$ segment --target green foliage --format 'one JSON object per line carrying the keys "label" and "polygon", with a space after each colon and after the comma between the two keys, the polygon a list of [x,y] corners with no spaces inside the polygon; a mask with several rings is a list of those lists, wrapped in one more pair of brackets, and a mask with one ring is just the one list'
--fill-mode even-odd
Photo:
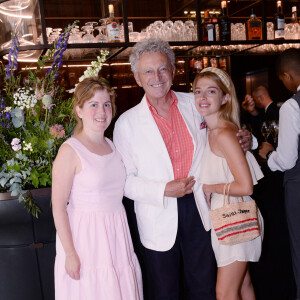
{"label": "green foliage", "polygon": [[[58,150],[62,143],[72,134],[75,124],[75,120],[72,115],[72,107],[73,99],[69,98],[65,99],[66,95],[63,89],[59,87],[56,81],[57,71],[57,67],[45,73],[44,67],[48,65],[51,61],[54,53],[61,49],[53,47],[49,52],[38,61],[36,71],[26,70],[28,74],[23,82],[21,80],[21,74],[15,74],[9,78],[6,77],[6,72],[5,68],[0,68],[1,86],[0,98],[2,106],[0,106],[0,191],[4,192],[10,191],[12,196],[18,196],[19,201],[23,203],[25,208],[37,218],[40,210],[35,204],[29,189],[51,186],[52,165]],[[5,119],[5,124],[2,118],[8,113],[12,116],[9,120]],[[65,30],[70,30],[70,26]]]}

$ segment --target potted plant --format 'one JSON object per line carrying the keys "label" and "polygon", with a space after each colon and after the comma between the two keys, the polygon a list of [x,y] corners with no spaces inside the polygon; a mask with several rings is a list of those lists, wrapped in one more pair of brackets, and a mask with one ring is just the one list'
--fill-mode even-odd
{"label": "potted plant", "polygon": [[[51,208],[51,181],[52,165],[61,144],[70,136],[75,125],[75,120],[72,116],[72,107],[73,99],[65,93],[56,80],[59,74],[63,53],[66,49],[70,31],[77,24],[75,22],[66,28],[53,48],[38,61],[36,70],[26,70],[26,77],[23,81],[21,74],[17,74],[18,38],[12,35],[12,44],[8,58],[8,64],[0,70],[1,85],[0,94],[0,254],[1,258],[0,269],[0,298],[13,300],[17,299],[54,300],[54,286],[53,273],[55,253],[55,230]],[[104,51],[97,62],[92,62],[92,67],[87,69],[83,77],[97,75],[108,53]]]}

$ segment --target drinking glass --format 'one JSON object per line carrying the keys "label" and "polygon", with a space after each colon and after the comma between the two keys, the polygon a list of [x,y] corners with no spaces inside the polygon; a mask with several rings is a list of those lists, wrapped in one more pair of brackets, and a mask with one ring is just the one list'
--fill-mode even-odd
{"label": "drinking glass", "polygon": [[159,31],[162,30],[163,26],[163,22],[160,20],[156,21],[154,23],[155,30]]}
{"label": "drinking glass", "polygon": [[161,20],[157,20],[159,21],[155,21],[153,24],[153,27],[155,34],[156,37],[162,39],[164,38],[163,33],[163,22]]}
{"label": "drinking glass", "polygon": [[96,26],[95,29],[98,30],[99,34],[97,36],[96,34],[95,41],[95,42],[100,43],[105,43],[107,41],[107,37],[104,33],[106,28],[104,27],[106,26],[101,25],[103,26]]}
{"label": "drinking glass", "polygon": [[172,30],[173,26],[173,22],[171,21],[165,21],[163,26],[164,40],[168,41],[172,41],[173,39]]}
{"label": "drinking glass", "polygon": [[107,36],[106,27],[106,22],[108,18],[103,18],[99,20],[99,25],[103,26],[104,28],[102,33],[106,36]]}
{"label": "drinking glass", "polygon": [[93,31],[93,27],[91,26],[82,26],[82,30],[86,31],[86,33],[82,38],[85,44],[86,43],[94,43],[95,41],[95,39],[92,33]]}
{"label": "drinking glass", "polygon": [[140,33],[140,40],[144,40],[147,39],[147,33],[146,29],[142,29]]}
{"label": "drinking glass", "polygon": [[148,38],[155,38],[156,36],[156,30],[154,28],[154,24],[150,24],[147,28],[146,30],[147,32]]}
{"label": "drinking glass", "polygon": [[49,37],[53,30],[54,29],[50,27],[46,27],[46,34],[48,38],[49,38]]}
{"label": "drinking glass", "polygon": [[88,26],[94,27],[99,24],[97,23],[99,22],[94,22],[96,21],[92,22],[86,22],[85,25]]}
{"label": "drinking glass", "polygon": [[270,134],[270,128],[267,122],[263,122],[261,128],[261,132],[266,142],[267,142],[267,140]]}
{"label": "drinking glass", "polygon": [[274,40],[274,23],[272,22],[267,22],[267,40]]}
{"label": "drinking glass", "polygon": [[289,39],[293,39],[293,32],[292,34],[293,28],[293,24],[291,23],[289,24],[285,24],[284,31],[284,39],[289,40]]}
{"label": "drinking glass", "polygon": [[195,28],[194,27],[194,22],[192,20],[189,20],[185,21],[185,26],[191,29]]}
{"label": "drinking glass", "polygon": [[49,44],[56,43],[58,40],[62,30],[61,28],[54,28],[48,38],[48,42]]}
{"label": "drinking glass", "polygon": [[237,23],[236,22],[235,27],[236,40],[246,40],[246,38],[245,25],[241,23]]}
{"label": "drinking glass", "polygon": [[176,22],[175,20],[173,27],[172,32],[173,30],[173,39],[178,41],[182,41],[183,37],[182,36],[183,26],[183,22],[181,20],[177,20]]}
{"label": "drinking glass", "polygon": [[[219,25],[217,24],[215,24],[216,39],[216,41],[219,41],[220,40],[219,33]],[[195,29],[197,28],[196,26]],[[198,39],[193,39],[196,40]]]}
{"label": "drinking glass", "polygon": [[133,32],[133,22],[128,22],[128,30],[129,34],[131,32]]}
{"label": "drinking glass", "polygon": [[273,140],[275,145],[277,145],[278,136],[279,132],[279,122],[274,120],[275,121],[270,121],[270,125],[269,125],[271,136],[272,134]]}
{"label": "drinking glass", "polygon": [[293,23],[291,24],[290,33],[290,39],[299,39],[299,24],[297,23]]}
{"label": "drinking glass", "polygon": [[230,24],[231,28],[231,40],[233,41],[237,40],[237,35],[236,28],[234,23],[232,23]]}

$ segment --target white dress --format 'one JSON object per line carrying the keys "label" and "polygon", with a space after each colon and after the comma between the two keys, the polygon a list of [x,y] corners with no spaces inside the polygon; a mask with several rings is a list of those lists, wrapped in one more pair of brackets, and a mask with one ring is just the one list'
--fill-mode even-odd
{"label": "white dress", "polygon": [[[258,215],[261,231],[261,235],[255,239],[250,241],[234,245],[221,245],[218,241],[215,231],[212,228],[211,233],[212,245],[215,255],[218,267],[225,266],[234,262],[235,261],[252,261],[254,262],[259,260],[261,253],[262,241],[264,228],[263,227],[263,220],[259,211]],[[212,184],[229,183],[235,181],[231,173],[225,158],[215,155],[210,148],[209,142],[208,140],[203,154],[200,175],[200,182],[206,184]],[[247,152],[246,157],[252,176],[253,184],[257,184],[257,181],[263,177],[263,175],[257,162],[252,153]],[[211,209],[215,209],[223,206],[224,200],[223,195],[214,193],[211,200]],[[250,200],[250,196],[243,196],[244,201]]]}

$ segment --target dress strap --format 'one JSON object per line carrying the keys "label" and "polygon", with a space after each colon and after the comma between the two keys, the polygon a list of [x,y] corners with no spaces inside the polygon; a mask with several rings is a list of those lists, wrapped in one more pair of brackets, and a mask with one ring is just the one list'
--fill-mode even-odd
{"label": "dress strap", "polygon": [[76,154],[79,158],[81,162],[82,166],[82,170],[83,170],[85,166],[85,162],[87,154],[85,148],[76,138],[72,137],[68,139],[63,143],[65,143],[72,147]]}

